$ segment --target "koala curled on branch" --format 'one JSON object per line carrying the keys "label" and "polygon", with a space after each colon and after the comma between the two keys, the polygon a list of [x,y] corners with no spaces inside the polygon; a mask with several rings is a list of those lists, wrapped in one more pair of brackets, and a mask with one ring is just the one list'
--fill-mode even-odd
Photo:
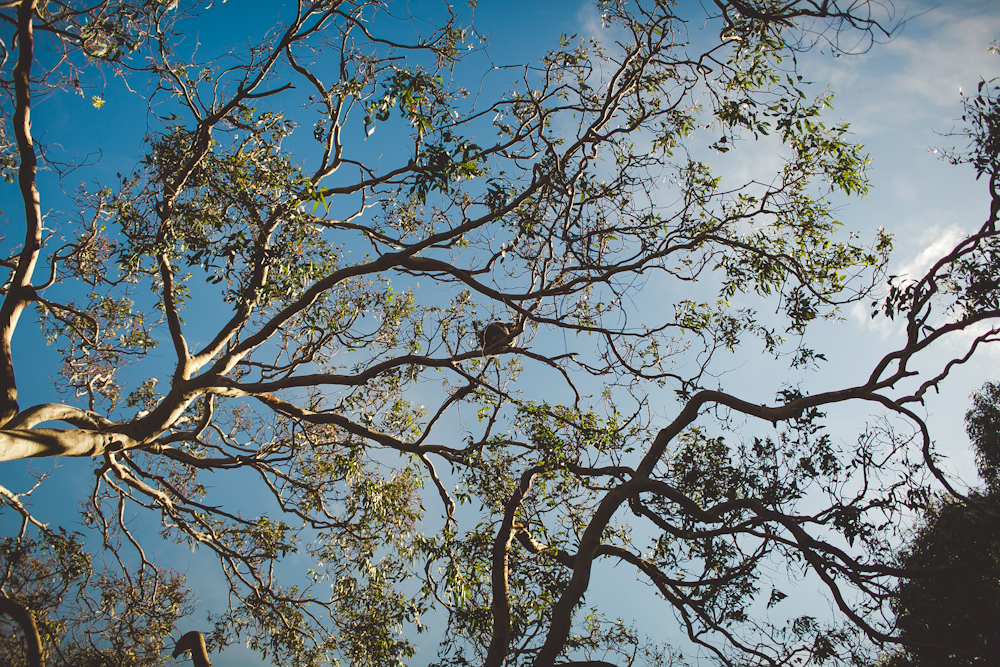
{"label": "koala curled on branch", "polygon": [[484,353],[489,352],[497,352],[507,348],[515,343],[520,332],[519,328],[513,323],[496,321],[489,324],[481,330],[477,331],[477,339]]}
{"label": "koala curled on branch", "polygon": [[[479,328],[480,322],[476,321],[472,324],[476,332],[476,337],[483,354],[489,356],[495,355],[508,349],[517,342],[519,336],[522,331],[522,325],[499,321],[493,322],[481,329]],[[477,379],[470,379],[469,384],[458,389],[452,396],[454,400],[461,401],[465,399],[477,389],[481,382]]]}

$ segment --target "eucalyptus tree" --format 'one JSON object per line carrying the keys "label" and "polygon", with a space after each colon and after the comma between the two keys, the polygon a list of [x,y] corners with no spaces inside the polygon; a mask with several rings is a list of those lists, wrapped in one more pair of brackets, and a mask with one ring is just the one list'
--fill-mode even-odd
{"label": "eucalyptus tree", "polygon": [[112,570],[99,573],[79,536],[63,531],[47,531],[37,539],[8,537],[0,543],[4,566],[0,583],[11,594],[0,597],[0,611],[16,625],[0,625],[0,661],[9,666],[50,664],[58,665],[132,667],[160,665],[174,622],[190,610],[183,577],[166,570],[144,569],[128,578]]}
{"label": "eucalyptus tree", "polygon": [[[432,627],[440,636],[438,664],[667,663],[678,654],[643,643],[630,625],[582,608],[596,562],[618,561],[646,579],[689,637],[723,663],[784,664],[799,658],[842,660],[855,636],[805,617],[771,627],[745,611],[762,596],[761,572],[777,559],[818,576],[849,624],[877,642],[895,639],[878,617],[895,576],[888,533],[926,469],[959,494],[937,468],[925,425],[909,406],[950,372],[915,378],[908,366],[940,340],[984,326],[958,363],[995,337],[995,205],[986,224],[914,284],[894,282],[885,300],[875,294],[890,245],[887,233],[866,240],[840,231],[830,200],[864,192],[866,157],[844,126],[823,123],[829,96],[810,97],[788,56],[822,38],[838,49],[838,35],[885,35],[877,2],[754,1],[597,3],[604,32],[587,38],[564,37],[538,64],[490,70],[511,80],[509,90],[460,76],[489,50],[479,32],[448,4],[410,17],[399,4],[362,0],[298,2],[258,41],[205,62],[180,37],[197,29],[196,7],[174,2],[39,3],[25,0],[0,10],[12,33],[13,71],[2,70],[14,132],[3,163],[23,194],[25,238],[1,263],[9,272],[0,313],[1,461],[58,455],[91,459],[95,482],[82,516],[126,570],[156,571],[126,515],[156,517],[166,537],[213,553],[231,593],[229,608],[215,610],[214,646],[241,639],[284,664],[389,664],[413,657],[415,633]],[[94,70],[120,77],[150,103],[144,157],[113,181],[78,190],[74,216],[42,215],[44,203],[30,117],[32,92],[72,96]],[[878,312],[907,321],[907,339],[859,385],[822,393],[740,397],[706,386],[716,353],[752,343],[799,366],[818,363],[824,355],[795,342],[809,325],[849,302],[872,299]],[[823,405],[866,401],[912,421],[920,447],[868,432],[847,452],[834,445],[821,426]],[[783,161],[776,172],[726,187],[692,143],[707,128],[713,130],[713,156],[745,150],[767,136],[781,141]],[[28,370],[13,354],[12,336],[29,306],[61,358],[57,368]],[[60,402],[20,405],[15,372],[54,373]],[[996,184],[995,124],[983,121],[968,156]],[[22,518],[20,543],[48,530],[16,491],[0,488],[3,504]],[[269,508],[255,517],[240,509],[247,495],[222,496],[230,476],[245,494],[249,472]],[[688,18],[713,25],[713,43],[690,42]],[[733,414],[773,429],[768,435],[739,437]],[[673,390],[681,406],[651,404],[650,391]],[[23,606],[28,597],[8,576],[4,596]],[[997,108],[988,88],[976,119],[991,119]],[[304,580],[288,570],[304,559],[314,564]]]}
{"label": "eucalyptus tree", "polygon": [[975,450],[979,475],[986,483],[986,490],[975,490],[966,500],[942,496],[931,498],[910,541],[900,553],[899,566],[920,575],[902,579],[892,599],[898,633],[904,645],[887,656],[878,664],[897,667],[908,665],[963,665],[984,664],[991,660],[1000,637],[994,620],[1000,615],[1000,572],[997,567],[1000,542],[1000,510],[997,503],[1000,486],[1000,384],[988,383],[973,395],[973,406],[966,415],[967,432]]}

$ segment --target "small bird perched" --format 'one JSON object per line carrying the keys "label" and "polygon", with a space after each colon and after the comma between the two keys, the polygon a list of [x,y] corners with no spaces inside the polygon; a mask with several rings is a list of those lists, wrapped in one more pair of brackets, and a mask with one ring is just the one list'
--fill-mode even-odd
{"label": "small bird perched", "polygon": [[201,632],[195,631],[191,631],[182,636],[178,641],[172,653],[172,657],[176,658],[183,653],[189,651],[191,652],[192,660],[195,667],[211,667],[204,637]]}
{"label": "small bird perched", "polygon": [[515,343],[520,332],[519,328],[513,323],[496,321],[489,324],[484,328],[477,332],[477,339],[484,353],[495,353],[507,348]]}

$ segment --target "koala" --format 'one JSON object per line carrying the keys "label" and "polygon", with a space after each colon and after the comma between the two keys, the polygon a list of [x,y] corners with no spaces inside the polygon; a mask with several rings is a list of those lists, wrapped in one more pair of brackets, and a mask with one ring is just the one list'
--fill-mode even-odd
{"label": "koala", "polygon": [[484,353],[492,352],[493,353],[501,351],[516,343],[520,331],[514,323],[496,321],[489,324],[481,330],[477,331],[477,339]]}

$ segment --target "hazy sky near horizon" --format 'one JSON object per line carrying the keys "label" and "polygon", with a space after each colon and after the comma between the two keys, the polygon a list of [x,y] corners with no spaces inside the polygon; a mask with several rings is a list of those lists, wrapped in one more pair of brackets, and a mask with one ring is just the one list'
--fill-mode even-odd
{"label": "hazy sky near horizon", "polygon": [[[846,227],[870,238],[880,226],[895,235],[890,274],[916,276],[965,235],[978,228],[989,213],[985,183],[976,182],[972,168],[947,165],[937,150],[964,145],[963,137],[950,135],[961,127],[961,93],[973,92],[980,80],[1000,77],[1000,58],[987,48],[1000,37],[1000,4],[995,0],[956,0],[946,3],[896,0],[897,18],[907,17],[898,33],[861,54],[837,57],[821,47],[799,55],[798,69],[818,95],[827,88],[836,95],[827,121],[846,120],[871,157],[871,190],[866,198],[847,201],[837,214]],[[101,164],[87,178],[102,178],[131,167],[140,156],[146,127],[146,100],[126,92],[118,79],[108,78],[104,91],[89,91],[84,98],[67,96],[39,102],[35,123],[43,133],[46,122],[79,128],[102,153]],[[475,19],[477,29],[491,35],[490,56],[496,63],[540,58],[560,34],[600,35],[599,16],[591,3],[581,0],[546,2],[480,0]],[[874,361],[900,341],[901,327],[882,318],[872,320],[867,302],[845,309],[842,321],[818,324],[807,336],[811,346],[827,355],[829,362],[801,379],[812,393],[864,380]],[[958,368],[923,407],[947,469],[974,483],[974,467],[962,421],[970,393],[989,380],[1000,379],[1000,349],[982,349],[974,363]],[[225,28],[224,38],[205,29],[191,37],[211,48],[273,22],[278,13],[274,3],[261,0],[231,0],[203,9],[204,25]],[[726,371],[727,389],[734,394],[770,398],[788,381],[786,366],[754,351],[735,355]],[[44,472],[56,468],[66,498],[37,499],[42,520],[75,522],[75,508],[91,479],[74,480],[67,470],[82,470],[84,466],[41,460],[29,465]],[[722,173],[725,182],[742,183],[772,172],[780,155],[765,142],[759,150],[741,150],[728,157]],[[223,590],[210,588],[216,566],[206,551],[184,562],[164,563],[186,571],[200,589],[201,603],[192,628],[202,622],[205,611],[226,603]],[[25,316],[15,340],[21,358],[55,358],[37,335],[31,317]],[[18,368],[23,405],[53,401],[51,377],[31,379],[31,373]],[[28,482],[25,463],[0,463],[0,482],[22,492]],[[252,664],[253,656],[239,646],[211,658],[217,667]],[[641,626],[649,632],[674,637],[676,622],[645,618]],[[4,212],[18,212],[10,186],[4,185],[0,200]],[[610,592],[595,591],[594,600],[606,598],[612,616],[616,602]],[[99,110],[90,103],[90,95],[103,93],[106,103]],[[189,551],[166,546],[163,551],[180,560]],[[621,613],[636,613],[632,599],[621,599]],[[669,416],[677,406],[665,397],[660,415]],[[691,25],[692,39],[698,39],[699,26]],[[434,657],[423,655],[414,664],[424,664]],[[9,516],[0,526],[9,529]]]}

